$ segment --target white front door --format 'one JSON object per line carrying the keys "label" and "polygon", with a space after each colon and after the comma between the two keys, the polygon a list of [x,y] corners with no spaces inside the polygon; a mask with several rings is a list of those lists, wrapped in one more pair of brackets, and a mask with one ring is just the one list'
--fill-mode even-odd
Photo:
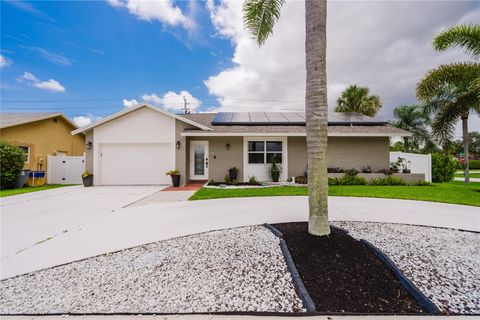
{"label": "white front door", "polygon": [[209,160],[208,141],[190,141],[190,180],[208,180],[209,174],[208,175],[209,165]]}

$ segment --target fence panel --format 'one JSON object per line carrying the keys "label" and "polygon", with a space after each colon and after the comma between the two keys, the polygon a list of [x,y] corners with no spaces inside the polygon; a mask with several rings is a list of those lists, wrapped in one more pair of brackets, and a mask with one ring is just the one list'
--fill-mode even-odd
{"label": "fence panel", "polygon": [[399,152],[390,152],[390,162],[394,162],[398,160],[399,157],[407,160],[411,162],[410,169],[412,173],[421,173],[425,174],[425,180],[431,182],[431,176],[432,178],[431,169],[431,154],[418,154]]}
{"label": "fence panel", "polygon": [[48,156],[47,165],[47,183],[52,184],[81,184],[82,180],[81,176],[85,168],[85,160],[84,156]]}

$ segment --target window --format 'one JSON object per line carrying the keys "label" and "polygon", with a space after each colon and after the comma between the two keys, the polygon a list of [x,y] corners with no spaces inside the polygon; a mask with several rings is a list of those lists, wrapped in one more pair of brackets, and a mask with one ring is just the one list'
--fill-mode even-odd
{"label": "window", "polygon": [[30,149],[30,147],[23,146],[19,146],[19,147],[24,153],[25,159],[25,163],[29,163]]}
{"label": "window", "polygon": [[274,159],[278,163],[282,163],[282,141],[248,141],[248,164],[259,164],[272,163]]}

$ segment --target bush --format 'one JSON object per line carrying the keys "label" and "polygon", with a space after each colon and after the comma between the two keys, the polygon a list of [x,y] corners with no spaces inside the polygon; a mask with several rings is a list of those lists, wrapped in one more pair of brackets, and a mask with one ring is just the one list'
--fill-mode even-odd
{"label": "bush", "polygon": [[305,176],[297,176],[296,178],[295,176],[295,181],[293,181],[297,184],[307,184],[308,182],[308,178]]}
{"label": "bush", "polygon": [[352,169],[346,170],[344,170],[345,175],[348,176],[356,176],[359,172],[359,171],[353,168]]}
{"label": "bush", "polygon": [[367,185],[367,181],[365,178],[354,175],[348,175],[346,174],[339,178],[329,178],[328,180],[328,184],[331,185]]}
{"label": "bush", "polygon": [[385,186],[402,185],[406,185],[406,183],[402,178],[393,176],[386,176],[388,177],[379,178],[375,178],[371,179],[369,183],[370,185],[381,186]]}
{"label": "bush", "polygon": [[24,165],[25,159],[24,153],[21,149],[14,145],[8,142],[4,141],[0,141],[0,189],[13,188],[15,183],[15,181],[18,176]]}
{"label": "bush", "polygon": [[259,183],[256,177],[254,176],[250,176],[249,179],[248,183],[251,185],[255,185],[259,184]]}
{"label": "bush", "polygon": [[456,159],[450,155],[446,155],[438,153],[433,153],[431,158],[432,164],[432,182],[447,182],[452,180],[457,169]]}
{"label": "bush", "polygon": [[470,160],[469,163],[469,169],[480,170],[480,160]]}

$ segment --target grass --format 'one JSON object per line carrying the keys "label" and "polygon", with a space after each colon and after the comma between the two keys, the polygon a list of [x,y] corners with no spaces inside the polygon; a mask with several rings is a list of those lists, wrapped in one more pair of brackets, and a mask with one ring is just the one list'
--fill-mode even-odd
{"label": "grass", "polygon": [[[469,172],[469,177],[472,178],[480,178],[480,172]],[[456,177],[463,178],[464,178],[463,172],[461,173],[456,172],[454,176]]]}
{"label": "grass", "polygon": [[[434,184],[430,186],[329,186],[329,196],[367,197],[417,200],[457,204],[476,206],[480,206],[480,183],[476,182],[472,182],[467,185],[459,181],[453,181],[448,183]],[[284,187],[261,188],[229,189],[203,188],[192,195],[189,200],[198,200],[239,197],[291,196],[307,196],[307,187],[300,187],[282,186]]]}
{"label": "grass", "polygon": [[70,185],[63,185],[54,184],[50,185],[47,185],[39,187],[27,187],[11,189],[0,190],[0,197],[5,197],[10,196],[27,193],[40,191],[59,188],[68,186],[72,186]]}

